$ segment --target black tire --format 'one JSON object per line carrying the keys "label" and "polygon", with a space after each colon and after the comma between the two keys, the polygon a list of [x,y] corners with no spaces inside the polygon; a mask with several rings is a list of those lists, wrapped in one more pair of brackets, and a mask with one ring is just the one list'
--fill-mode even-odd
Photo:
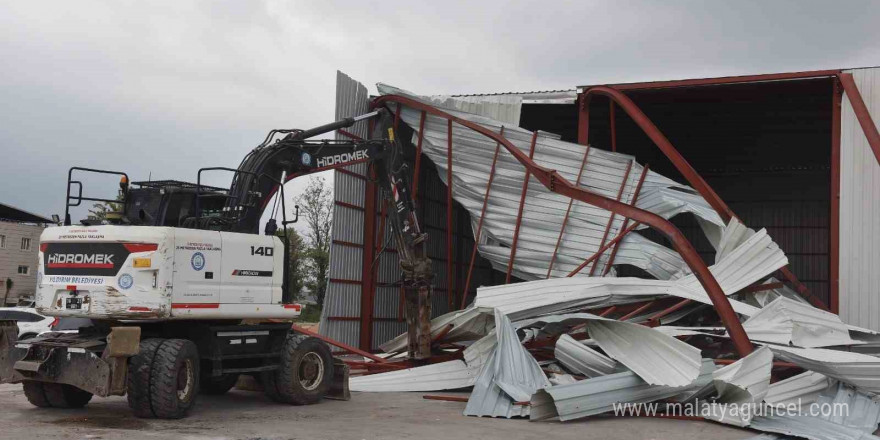
{"label": "black tire", "polygon": [[92,398],[92,393],[85,391],[71,385],[55,383],[47,383],[35,381],[23,381],[23,388],[26,396],[30,403],[38,407],[71,408],[80,408],[86,405]]}
{"label": "black tire", "polygon": [[159,345],[165,341],[164,339],[147,339],[141,341],[139,345],[139,353],[130,358],[129,362],[127,382],[127,398],[129,406],[135,416],[143,418],[151,418],[155,417],[152,408],[150,397],[150,386],[151,368]]}
{"label": "black tire", "polygon": [[200,389],[201,393],[211,395],[220,395],[224,394],[234,387],[239,378],[239,374],[224,374],[218,378],[211,377],[207,375],[203,375],[200,380]]}
{"label": "black tire", "polygon": [[168,339],[159,345],[152,363],[150,375],[150,400],[153,413],[157,418],[168,419],[178,419],[184,417],[194,406],[199,390],[199,359],[197,347],[192,341],[181,339]]}
{"label": "black tire", "polygon": [[303,335],[289,334],[282,344],[279,370],[264,372],[262,379],[266,395],[271,399],[278,402],[298,405],[313,404],[319,402],[328,391],[333,379],[333,360],[329,347],[322,341],[316,338]]}
{"label": "black tire", "polygon": [[35,333],[24,333],[26,334],[22,334],[18,339],[19,340],[24,340],[33,338],[37,336],[37,334]]}
{"label": "black tire", "polygon": [[25,380],[22,384],[24,392],[27,399],[33,406],[44,408],[51,407],[44,390],[44,383],[42,382]]}
{"label": "black tire", "polygon": [[85,391],[71,385],[55,383],[45,383],[44,388],[45,394],[51,406],[57,408],[80,408],[86,405],[92,398],[92,393]]}

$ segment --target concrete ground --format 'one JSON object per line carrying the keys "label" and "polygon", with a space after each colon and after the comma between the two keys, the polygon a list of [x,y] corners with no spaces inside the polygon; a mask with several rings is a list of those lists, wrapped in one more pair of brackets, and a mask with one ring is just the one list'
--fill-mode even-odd
{"label": "concrete ground", "polygon": [[554,440],[575,439],[703,439],[720,440],[749,438],[756,433],[708,422],[647,418],[600,418],[564,423],[466,417],[461,415],[465,403],[423,400],[422,393],[354,393],[353,399],[347,402],[327,400],[317,405],[299,407],[273,404],[260,393],[236,390],[222,396],[201,396],[191,416],[181,420],[137,419],[130,414],[125,397],[95,398],[86,408],[77,410],[43,409],[32,407],[24,396],[20,385],[0,385],[0,439],[163,439],[186,440],[215,439],[310,439],[398,439],[437,440],[486,438]]}

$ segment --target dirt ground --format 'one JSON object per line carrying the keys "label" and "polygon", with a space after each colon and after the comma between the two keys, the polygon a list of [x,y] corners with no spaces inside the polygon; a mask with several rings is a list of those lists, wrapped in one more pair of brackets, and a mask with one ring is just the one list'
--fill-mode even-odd
{"label": "dirt ground", "polygon": [[130,414],[125,397],[95,398],[86,408],[78,410],[44,409],[32,407],[23,395],[20,385],[0,385],[0,439],[163,439],[186,440],[216,439],[269,440],[294,439],[404,439],[433,440],[494,438],[554,440],[575,439],[704,439],[720,440],[749,438],[756,433],[707,422],[641,418],[610,418],[564,423],[466,417],[461,415],[465,403],[423,400],[422,393],[355,393],[351,401],[325,401],[317,405],[298,407],[281,405],[270,402],[260,393],[236,390],[222,396],[202,396],[190,417],[180,420],[151,420],[135,418]]}

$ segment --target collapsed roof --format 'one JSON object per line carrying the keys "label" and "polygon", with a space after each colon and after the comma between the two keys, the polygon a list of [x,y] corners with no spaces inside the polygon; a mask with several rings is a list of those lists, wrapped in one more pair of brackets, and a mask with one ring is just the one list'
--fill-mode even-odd
{"label": "collapsed roof", "polygon": [[[566,142],[551,134],[524,130],[511,122],[517,99],[495,99],[490,106],[458,101],[453,96],[434,100],[381,84],[380,94],[401,96],[441,108],[446,113],[500,135],[536,163],[555,171],[581,189],[632,205],[667,219],[686,213],[694,215],[717,254],[710,270],[757,350],[735,362],[730,357],[729,333],[718,326],[659,326],[676,320],[715,323],[716,319],[698,304],[713,304],[705,287],[676,251],[630,230],[629,220],[604,209],[553,192],[523,169],[522,162],[492,140],[445,118],[394,102],[387,103],[413,131],[413,141],[440,171],[439,177],[452,186],[452,197],[468,211],[481,254],[499,271],[509,271],[526,282],[480,287],[472,305],[433,319],[432,335],[437,349],[453,359],[427,365],[353,377],[352,391],[432,391],[473,387],[464,415],[569,420],[612,411],[616,404],[653,402],[661,399],[694,404],[710,397],[712,407],[704,417],[717,422],[807,438],[871,438],[880,420],[878,357],[849,351],[857,347],[870,353],[877,334],[844,324],[837,316],[812,307],[770,276],[788,263],[784,253],[764,230],[754,231],[734,218],[726,222],[698,192],[646,169],[631,156]],[[797,399],[808,405],[847,398],[856,403],[847,416],[812,418],[763,414],[759,409]],[[805,372],[771,384],[775,358]],[[406,348],[406,334],[381,345],[392,360]],[[616,276],[617,264],[639,267],[655,279]],[[726,404],[752,407],[753,414],[732,413]],[[609,239],[622,236],[615,251],[607,252]],[[675,306],[658,311],[669,300],[678,301]],[[448,166],[452,165],[452,183],[445,180]],[[376,362],[372,371],[384,371],[383,363]],[[588,255],[599,255],[587,264],[582,260]]]}

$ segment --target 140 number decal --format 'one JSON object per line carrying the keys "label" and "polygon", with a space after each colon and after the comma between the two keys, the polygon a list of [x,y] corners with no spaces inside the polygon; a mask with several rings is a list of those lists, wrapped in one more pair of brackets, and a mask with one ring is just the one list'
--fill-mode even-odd
{"label": "140 number decal", "polygon": [[273,256],[273,247],[263,246],[256,247],[251,245],[250,250],[252,255],[268,256],[269,257]]}

